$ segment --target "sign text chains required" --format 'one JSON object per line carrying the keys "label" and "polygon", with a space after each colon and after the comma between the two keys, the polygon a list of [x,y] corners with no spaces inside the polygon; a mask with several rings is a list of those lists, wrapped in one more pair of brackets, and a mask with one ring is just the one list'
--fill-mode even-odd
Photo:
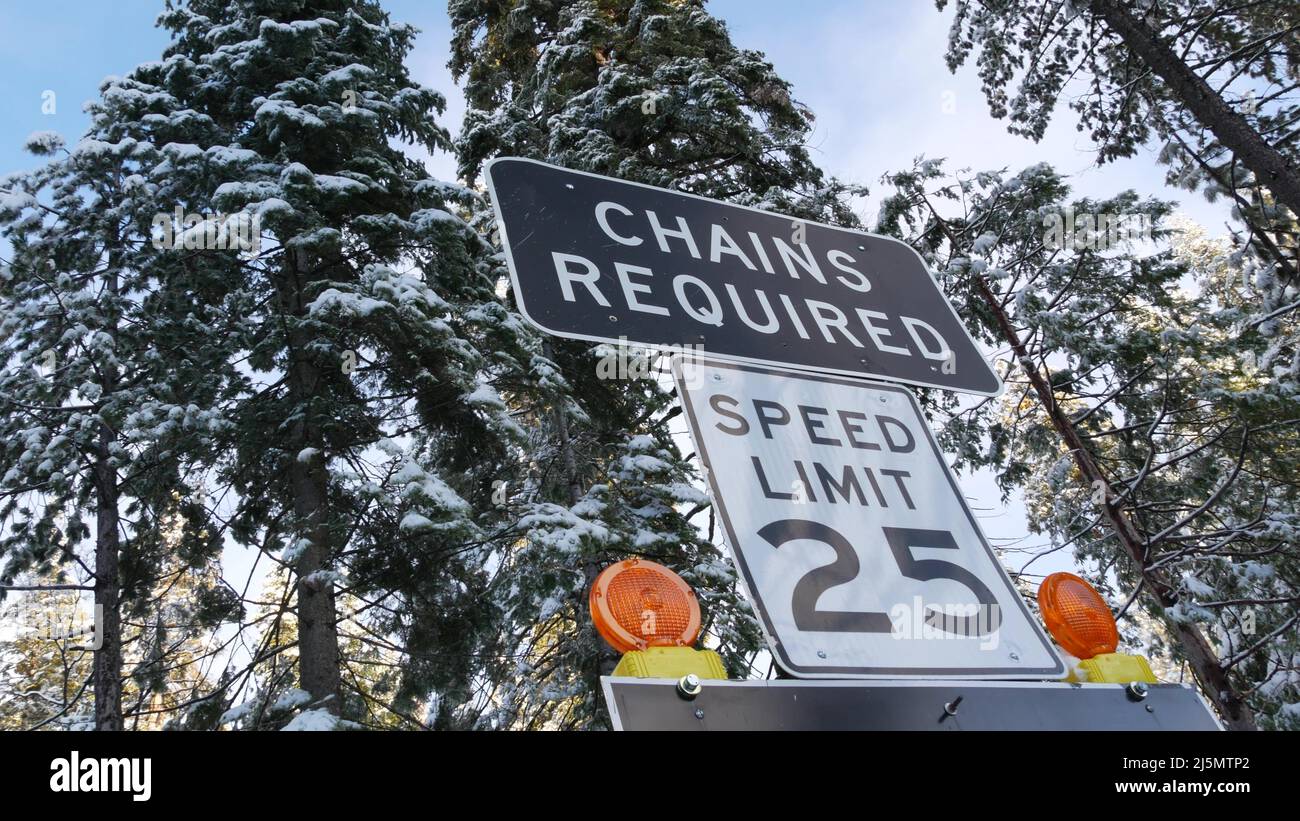
{"label": "sign text chains required", "polygon": [[653,346],[696,345],[717,358],[855,376],[867,376],[991,395],[1002,386],[918,255],[899,240],[512,157],[490,163],[486,172],[520,311],[543,331],[568,338],[610,342],[620,339]]}

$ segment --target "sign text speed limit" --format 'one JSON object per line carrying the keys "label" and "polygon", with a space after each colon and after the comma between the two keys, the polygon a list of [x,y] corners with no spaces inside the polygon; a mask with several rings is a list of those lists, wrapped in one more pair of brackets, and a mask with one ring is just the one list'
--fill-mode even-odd
{"label": "sign text speed limit", "polygon": [[761,367],[684,357],[674,363],[678,385],[727,538],[782,668],[799,677],[896,677],[1043,678],[1064,674],[1063,666],[978,528],[910,392],[895,386],[778,371]]}

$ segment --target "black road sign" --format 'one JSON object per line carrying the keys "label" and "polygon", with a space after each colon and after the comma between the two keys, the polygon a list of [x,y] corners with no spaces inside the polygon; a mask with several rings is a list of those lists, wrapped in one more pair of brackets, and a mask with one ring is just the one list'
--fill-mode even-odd
{"label": "black road sign", "polygon": [[700,695],[689,701],[678,695],[676,681],[603,677],[604,694],[616,729],[627,730],[1104,730],[1218,730],[1222,729],[1197,692],[1181,684],[1150,685],[1145,698],[1133,698],[1124,685],[1027,682],[825,681],[705,681]]}
{"label": "black road sign", "polygon": [[486,172],[519,307],[528,319],[547,333],[574,339],[694,350],[725,359],[859,377],[865,376],[992,396],[1003,387],[915,251],[898,240],[518,158],[499,158],[488,164]]}

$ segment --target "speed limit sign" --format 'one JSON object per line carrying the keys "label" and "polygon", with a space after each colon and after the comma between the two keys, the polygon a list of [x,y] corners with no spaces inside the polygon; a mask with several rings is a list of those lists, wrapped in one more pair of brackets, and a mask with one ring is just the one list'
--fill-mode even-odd
{"label": "speed limit sign", "polygon": [[791,675],[814,678],[1047,678],[1064,676],[1065,666],[1030,613],[976,523],[910,391],[896,386],[681,356],[674,363],[674,375],[720,519],[749,595],[760,615],[777,662]]}

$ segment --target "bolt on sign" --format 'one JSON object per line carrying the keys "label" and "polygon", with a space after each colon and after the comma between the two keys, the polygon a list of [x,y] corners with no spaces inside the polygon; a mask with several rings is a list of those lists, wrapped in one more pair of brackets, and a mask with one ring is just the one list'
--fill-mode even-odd
{"label": "bolt on sign", "polygon": [[911,392],[897,386],[765,368],[680,355],[672,360],[676,382],[729,544],[778,664],[797,677],[1060,678],[1066,669],[987,542],[953,478]]}
{"label": "bolt on sign", "polygon": [[855,377],[869,377],[984,395],[998,395],[1002,385],[915,251],[898,240],[518,158],[498,158],[485,169],[517,302],[523,315],[542,330],[560,337],[608,343],[631,343],[670,349],[701,349],[721,360],[776,365]]}

